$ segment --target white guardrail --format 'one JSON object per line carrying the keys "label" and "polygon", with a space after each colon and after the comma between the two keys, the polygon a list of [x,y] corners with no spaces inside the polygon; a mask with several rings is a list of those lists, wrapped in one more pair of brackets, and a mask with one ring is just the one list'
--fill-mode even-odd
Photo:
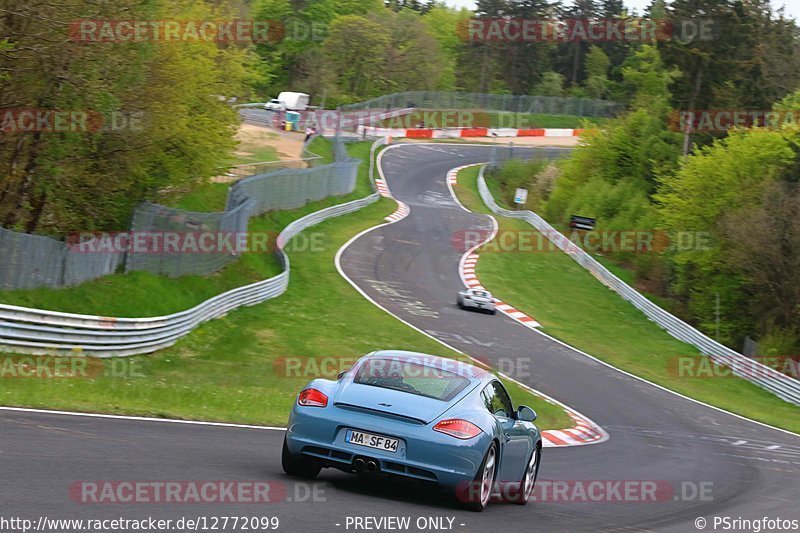
{"label": "white guardrail", "polygon": [[289,256],[283,250],[284,246],[298,233],[325,220],[356,211],[378,200],[380,196],[374,193],[361,199],[327,208],[310,214],[289,224],[278,236],[278,251],[285,271],[274,277],[222,293],[188,310],[164,316],[141,318],[121,318],[65,313],[0,304],[0,351],[38,355],[81,355],[95,357],[127,356],[150,353],[169,346],[204,322],[221,316],[238,307],[251,306],[281,295],[287,290],[290,276]]}
{"label": "white guardrail", "polygon": [[515,211],[504,209],[497,204],[486,184],[484,176],[484,165],[479,172],[478,184],[479,192],[484,202],[492,212],[506,217],[523,219],[547,237],[550,241],[593,275],[597,280],[616,292],[664,329],[673,337],[694,346],[703,354],[708,356],[717,363],[729,367],[734,374],[766,389],[787,402],[800,405],[800,380],[795,379],[734,351],[712,339],[685,322],[659,307],[613,274],[587,253],[577,246],[538,215],[530,211]]}

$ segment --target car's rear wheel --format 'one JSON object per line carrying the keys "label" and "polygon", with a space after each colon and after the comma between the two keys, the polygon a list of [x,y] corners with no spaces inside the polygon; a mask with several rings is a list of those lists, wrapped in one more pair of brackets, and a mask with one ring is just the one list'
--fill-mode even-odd
{"label": "car's rear wheel", "polygon": [[465,503],[465,507],[470,510],[478,512],[482,511],[488,506],[494,487],[497,469],[497,446],[495,442],[492,442],[474,479],[472,485],[468,491],[468,497]]}
{"label": "car's rear wheel", "polygon": [[464,306],[463,298],[462,298],[460,294],[457,298],[457,303],[458,307],[463,308]]}
{"label": "car's rear wheel", "polygon": [[532,453],[520,484],[519,492],[513,502],[524,506],[528,501],[533,491],[540,467],[541,457],[541,449],[537,446]]}
{"label": "car's rear wheel", "polygon": [[284,439],[282,451],[282,466],[284,471],[290,475],[307,479],[315,479],[321,470],[321,466],[318,461],[311,458],[307,458],[303,456],[296,456],[289,451],[286,440]]}

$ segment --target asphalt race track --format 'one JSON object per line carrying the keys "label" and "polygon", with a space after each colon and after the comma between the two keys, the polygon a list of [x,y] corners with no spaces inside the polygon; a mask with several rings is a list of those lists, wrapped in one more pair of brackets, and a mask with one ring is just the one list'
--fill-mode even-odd
{"label": "asphalt race track", "polygon": [[[359,237],[342,254],[342,269],[371,299],[403,319],[458,349],[497,363],[502,358],[530,362],[530,372],[517,372],[515,378],[560,400],[601,425],[611,435],[608,442],[564,449],[545,449],[540,481],[577,480],[616,480],[653,481],[674,491],[654,502],[531,502],[525,507],[495,502],[482,514],[463,511],[447,497],[405,485],[376,483],[325,469],[314,486],[284,475],[279,464],[283,431],[7,411],[0,411],[1,516],[37,519],[44,514],[49,518],[161,518],[241,516],[280,517],[279,531],[300,532],[354,531],[353,517],[412,516],[410,531],[417,531],[416,517],[452,519],[451,531],[501,531],[655,530],[696,531],[695,518],[704,517],[711,531],[713,517],[800,519],[800,437],[752,423],[673,395],[607,367],[550,340],[500,314],[493,316],[461,311],[455,305],[455,294],[462,286],[457,269],[461,252],[452,245],[453,234],[462,230],[492,227],[487,217],[466,213],[451,199],[444,179],[451,167],[488,160],[490,147],[414,144],[390,148],[382,158],[383,171],[394,196],[411,206],[411,215],[396,224],[382,226]],[[265,504],[86,504],[70,499],[70,486],[85,480],[269,480],[280,502]],[[711,492],[704,497],[690,494],[701,485]]]}

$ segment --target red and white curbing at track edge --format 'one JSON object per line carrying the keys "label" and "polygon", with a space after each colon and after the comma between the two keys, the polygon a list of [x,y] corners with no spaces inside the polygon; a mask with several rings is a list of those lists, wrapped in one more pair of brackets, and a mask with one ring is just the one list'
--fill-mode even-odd
{"label": "red and white curbing at track edge", "polygon": [[[608,440],[609,436],[601,427],[558,401],[530,388],[522,383],[516,382],[524,388],[541,397],[546,401],[556,404],[563,408],[574,423],[573,427],[560,430],[542,430],[543,447],[547,448],[576,446],[599,443]],[[459,267],[462,279],[468,287],[481,287],[473,271],[479,255],[473,252],[479,245],[469,250],[462,256]],[[404,219],[410,212],[409,206],[393,197],[386,181],[381,177],[375,179],[376,188],[382,197],[392,198],[398,205],[398,209],[385,219],[389,224]],[[523,313],[502,302],[498,302],[496,308],[518,322],[528,327],[534,328],[540,326],[537,322]],[[466,210],[458,201],[453,189],[459,170],[474,165],[468,165],[450,170],[447,176],[447,183],[452,196],[461,207]],[[495,230],[485,242],[492,240],[496,231],[496,220]],[[502,376],[508,379],[515,381],[508,376]],[[347,243],[340,251],[346,247]]]}

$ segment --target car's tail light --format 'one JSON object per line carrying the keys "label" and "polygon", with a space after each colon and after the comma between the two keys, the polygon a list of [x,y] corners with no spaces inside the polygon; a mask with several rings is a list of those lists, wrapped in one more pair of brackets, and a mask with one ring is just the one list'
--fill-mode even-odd
{"label": "car's tail light", "polygon": [[298,404],[302,406],[326,407],[328,402],[328,397],[319,390],[312,388],[302,390],[298,397]]}
{"label": "car's tail light", "polygon": [[481,433],[481,429],[474,424],[468,421],[460,419],[449,419],[441,421],[434,426],[434,431],[440,432],[457,438],[466,440],[475,437]]}

